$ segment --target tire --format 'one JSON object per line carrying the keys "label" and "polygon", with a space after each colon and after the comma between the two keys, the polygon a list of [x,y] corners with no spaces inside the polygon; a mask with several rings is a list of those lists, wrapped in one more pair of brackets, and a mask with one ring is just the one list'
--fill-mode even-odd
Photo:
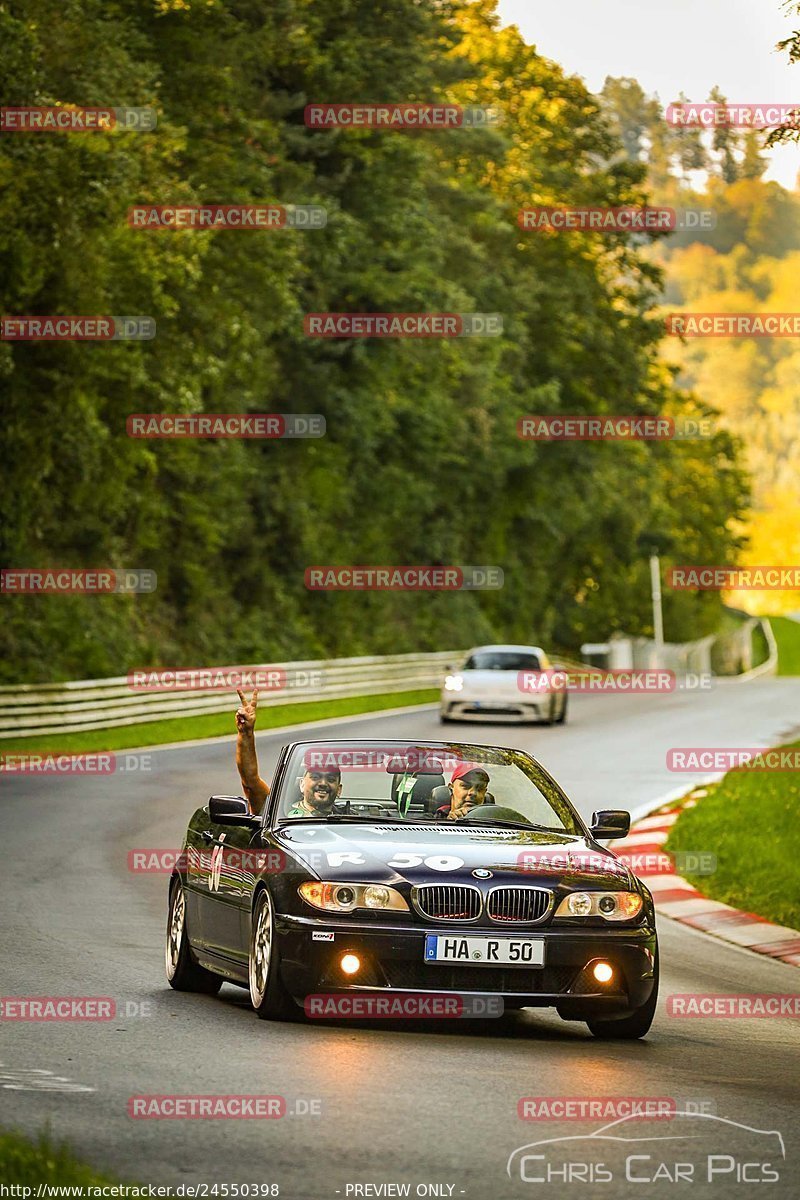
{"label": "tire", "polygon": [[657,964],[655,973],[654,986],[649,1000],[640,1008],[635,1010],[628,1016],[618,1020],[596,1021],[588,1021],[587,1026],[594,1037],[605,1039],[623,1039],[630,1040],[642,1038],[647,1034],[651,1026],[655,1013],[657,1004],[659,984],[659,970]]}
{"label": "tire", "polygon": [[556,707],[558,702],[556,694],[553,692],[549,711],[547,717],[545,717],[543,722],[546,726],[551,727],[557,723],[556,712]]}
{"label": "tire", "polygon": [[453,723],[454,719],[452,717],[446,716],[440,713],[439,720],[441,724],[446,724]]}
{"label": "tire", "polygon": [[561,725],[567,724],[567,714],[568,702],[566,694],[564,696],[563,705],[560,714],[555,723]]}
{"label": "tire", "polygon": [[223,982],[222,978],[207,970],[195,961],[189,943],[184,888],[180,878],[176,877],[170,885],[168,915],[165,942],[165,963],[167,978],[171,987],[176,990],[214,995],[218,992]]}
{"label": "tire", "polygon": [[269,892],[264,888],[257,896],[253,909],[249,953],[248,973],[251,1002],[259,1018],[279,1021],[295,1019],[298,1015],[298,1008],[283,984],[280,974],[280,957],[274,930],[274,910]]}

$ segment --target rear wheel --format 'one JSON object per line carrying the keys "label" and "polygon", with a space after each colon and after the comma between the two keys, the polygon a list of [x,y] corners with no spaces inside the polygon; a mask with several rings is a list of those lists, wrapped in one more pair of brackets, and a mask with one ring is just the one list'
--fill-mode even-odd
{"label": "rear wheel", "polygon": [[180,878],[176,877],[171,884],[165,946],[165,962],[167,978],[170,985],[174,990],[214,994],[218,992],[223,982],[222,978],[205,969],[196,962],[190,949],[186,917],[186,903],[183,885]]}
{"label": "rear wheel", "polygon": [[283,984],[280,974],[280,957],[274,926],[274,912],[269,892],[265,889],[259,893],[253,911],[249,955],[249,983],[251,1002],[260,1019],[285,1020],[295,1018],[298,1014],[297,1006]]}
{"label": "rear wheel", "polygon": [[656,963],[654,985],[650,998],[641,1008],[635,1010],[630,1015],[619,1020],[610,1020],[588,1021],[587,1024],[590,1031],[595,1037],[605,1039],[638,1039],[644,1037],[650,1029],[655,1013],[657,1004],[659,983],[659,974],[658,963]]}

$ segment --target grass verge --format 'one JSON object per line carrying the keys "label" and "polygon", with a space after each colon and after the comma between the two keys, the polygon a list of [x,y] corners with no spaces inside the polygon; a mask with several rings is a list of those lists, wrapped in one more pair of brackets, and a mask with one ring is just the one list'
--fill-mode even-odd
{"label": "grass verge", "polygon": [[43,1133],[35,1142],[17,1132],[1,1131],[0,1136],[0,1178],[5,1184],[28,1185],[49,1184],[86,1187],[113,1184],[117,1181],[98,1173],[92,1168],[80,1162],[66,1145],[54,1143],[48,1133]]}
{"label": "grass verge", "polygon": [[800,623],[789,618],[776,616],[769,619],[778,647],[778,675],[800,675]]}
{"label": "grass verge", "polygon": [[[34,735],[0,740],[0,754],[24,753],[47,750],[68,753],[123,750],[131,748],[235,734],[234,712],[237,702],[234,697],[230,712],[183,718],[174,718],[104,730],[69,733],[49,736]],[[271,706],[259,709],[257,727],[259,731],[300,723],[433,702],[438,699],[439,689],[418,690]]]}
{"label": "grass verge", "polygon": [[[684,851],[713,852],[717,857],[717,869],[713,875],[697,876],[686,873],[686,878],[704,895],[794,929],[800,929],[800,777],[792,771],[749,771],[745,769],[728,772],[694,807],[684,809],[670,833],[666,846],[667,852]],[[800,749],[800,742],[791,743],[791,749]]]}

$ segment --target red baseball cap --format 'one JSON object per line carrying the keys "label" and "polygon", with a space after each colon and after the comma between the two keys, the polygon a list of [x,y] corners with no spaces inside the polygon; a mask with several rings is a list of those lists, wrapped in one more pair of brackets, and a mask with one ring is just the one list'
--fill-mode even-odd
{"label": "red baseball cap", "polygon": [[474,771],[482,773],[486,777],[487,783],[489,780],[489,775],[485,768],[480,764],[472,762],[462,762],[453,771],[450,782],[451,784],[457,780]]}

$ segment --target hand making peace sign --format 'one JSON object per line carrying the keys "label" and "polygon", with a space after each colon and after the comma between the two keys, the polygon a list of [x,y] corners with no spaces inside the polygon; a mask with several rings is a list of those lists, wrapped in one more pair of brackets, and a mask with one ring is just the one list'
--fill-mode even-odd
{"label": "hand making peace sign", "polygon": [[250,701],[246,700],[241,690],[237,689],[237,693],[239,697],[241,704],[236,713],[237,730],[241,733],[252,733],[255,726],[257,708],[258,690],[254,688]]}

